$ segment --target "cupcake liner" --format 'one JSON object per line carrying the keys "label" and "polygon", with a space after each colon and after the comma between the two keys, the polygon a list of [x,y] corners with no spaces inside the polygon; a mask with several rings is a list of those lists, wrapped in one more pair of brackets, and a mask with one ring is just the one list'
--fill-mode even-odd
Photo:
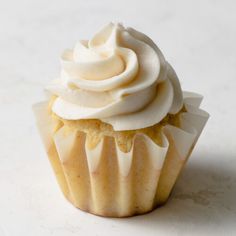
{"label": "cupcake liner", "polygon": [[37,119],[37,123],[49,158],[62,191],[68,200],[73,203],[76,207],[88,212],[99,215],[113,217],[122,217],[145,213],[166,202],[177,179],[197,140],[208,118],[208,113],[199,109],[202,97],[194,93],[184,92],[184,101],[186,112],[180,113],[180,126],[176,127],[171,125],[164,126],[162,130],[162,146],[159,146],[143,133],[139,133],[134,136],[132,148],[129,152],[125,152],[121,151],[114,138],[106,136],[93,149],[89,148],[86,137],[86,133],[79,131],[67,129],[54,119],[52,119],[48,111],[48,102],[44,102],[34,105],[34,111]]}

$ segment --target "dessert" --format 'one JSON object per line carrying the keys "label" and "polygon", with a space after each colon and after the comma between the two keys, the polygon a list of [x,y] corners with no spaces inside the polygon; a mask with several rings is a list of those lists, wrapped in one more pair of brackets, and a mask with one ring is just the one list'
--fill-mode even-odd
{"label": "dessert", "polygon": [[173,68],[167,62],[159,49],[152,40],[145,35],[131,28],[126,28],[120,24],[110,23],[93,36],[89,41],[84,40],[78,41],[74,48],[65,50],[61,57],[62,70],[59,78],[51,82],[46,88],[51,94],[49,101],[36,104],[34,108],[40,133],[59,184],[66,198],[75,206],[85,211],[98,215],[112,217],[123,217],[146,213],[166,202],[176,181],[190,154],[208,118],[208,114],[199,108],[202,97],[198,94],[182,91],[178,78]]}

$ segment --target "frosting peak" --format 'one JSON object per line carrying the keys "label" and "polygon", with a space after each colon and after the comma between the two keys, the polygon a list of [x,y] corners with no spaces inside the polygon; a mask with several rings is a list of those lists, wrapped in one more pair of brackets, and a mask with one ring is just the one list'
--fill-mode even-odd
{"label": "frosting peak", "polygon": [[164,57],[152,40],[145,35],[131,28],[124,28],[123,25],[110,23],[93,36],[95,37],[88,41],[83,40],[78,42],[73,49],[65,50],[61,58],[62,71],[59,79],[53,81],[47,88],[49,91],[58,96],[55,101],[52,107],[53,112],[64,119],[72,120],[83,119],[99,119],[112,125],[115,130],[127,130],[144,128],[155,124],[162,120],[169,113],[175,114],[180,110],[183,104],[182,93],[180,85],[177,76],[171,66],[165,61]]}

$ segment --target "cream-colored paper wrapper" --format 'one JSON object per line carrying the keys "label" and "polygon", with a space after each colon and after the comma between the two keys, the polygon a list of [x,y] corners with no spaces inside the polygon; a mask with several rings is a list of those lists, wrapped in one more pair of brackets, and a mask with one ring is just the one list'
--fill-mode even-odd
{"label": "cream-colored paper wrapper", "polygon": [[49,158],[62,191],[67,199],[77,207],[85,211],[102,216],[117,217],[122,217],[145,213],[166,202],[177,179],[197,140],[209,116],[208,113],[198,108],[203,97],[194,93],[184,92],[184,103],[187,111],[180,114],[180,128],[170,125],[163,126],[162,137],[163,146],[159,146],[144,134],[137,134],[134,138],[132,147],[130,151],[125,153],[120,150],[114,138],[105,136],[101,142],[93,149],[88,148],[86,140],[86,134],[76,130],[69,132],[65,130],[65,126],[58,129],[54,130],[57,125],[48,113],[48,102],[44,102],[34,105],[34,111],[36,115],[38,126]]}

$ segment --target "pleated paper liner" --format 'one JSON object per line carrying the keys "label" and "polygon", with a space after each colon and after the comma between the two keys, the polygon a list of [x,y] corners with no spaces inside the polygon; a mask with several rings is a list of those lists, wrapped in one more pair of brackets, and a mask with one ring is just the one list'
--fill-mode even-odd
{"label": "pleated paper liner", "polygon": [[86,138],[86,133],[74,129],[69,132],[66,128],[54,119],[52,119],[48,111],[48,102],[44,102],[34,105],[34,110],[37,120],[38,127],[50,161],[62,191],[67,199],[75,206],[85,211],[98,215],[112,217],[123,217],[146,213],[166,202],[181,171],[193,149],[200,134],[208,118],[208,114],[199,108],[202,97],[194,93],[184,92],[184,101],[186,112],[180,113],[180,127],[176,127],[171,125],[164,125],[162,131],[162,146],[159,146],[143,133],[134,135],[132,149],[128,152],[121,151],[114,138],[106,136],[93,149],[89,148]]}

